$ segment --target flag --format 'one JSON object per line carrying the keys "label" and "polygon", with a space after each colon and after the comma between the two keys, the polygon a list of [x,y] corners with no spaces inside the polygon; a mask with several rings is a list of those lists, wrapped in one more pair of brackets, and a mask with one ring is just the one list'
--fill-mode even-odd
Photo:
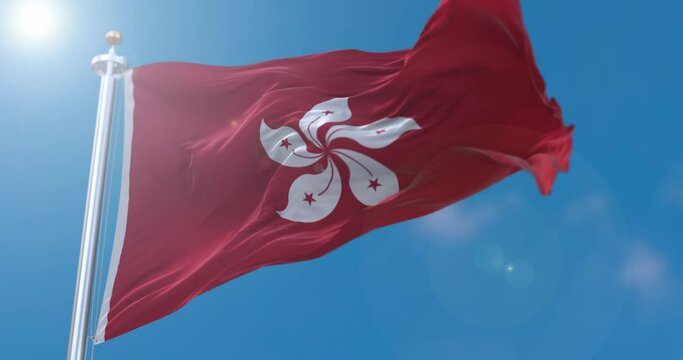
{"label": "flag", "polygon": [[182,63],[159,63],[139,67],[125,74],[125,144],[120,206],[112,256],[95,342],[108,340],[167,315],[204,292],[260,267],[316,258],[375,228],[429,214],[475,193],[522,169],[531,173],[543,195],[549,193],[557,172],[568,170],[572,128],[563,124],[558,103],[546,95],[544,82],[536,66],[517,0],[445,0],[439,6],[412,49],[381,54],[347,50],[238,67],[222,67]]}

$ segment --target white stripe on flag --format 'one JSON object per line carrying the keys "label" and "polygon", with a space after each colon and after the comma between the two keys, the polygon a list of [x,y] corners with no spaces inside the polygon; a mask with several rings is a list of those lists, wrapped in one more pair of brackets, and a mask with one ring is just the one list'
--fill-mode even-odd
{"label": "white stripe on flag", "polygon": [[124,137],[123,154],[122,175],[120,187],[120,197],[116,228],[112,252],[106,284],[97,329],[95,334],[94,343],[97,344],[104,342],[105,335],[112,292],[118,268],[126,231],[128,211],[130,178],[131,154],[132,140],[134,119],[133,72],[133,68],[124,73],[124,91],[125,95],[124,102],[125,111],[124,118]]}

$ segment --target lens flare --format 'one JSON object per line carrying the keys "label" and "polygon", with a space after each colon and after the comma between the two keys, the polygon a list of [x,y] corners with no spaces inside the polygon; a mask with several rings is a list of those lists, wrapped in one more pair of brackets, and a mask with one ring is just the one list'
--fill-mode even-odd
{"label": "lens flare", "polygon": [[534,282],[535,276],[535,270],[533,265],[527,260],[520,259],[512,262],[505,267],[505,276],[507,283],[511,286],[515,288],[525,288],[530,286]]}

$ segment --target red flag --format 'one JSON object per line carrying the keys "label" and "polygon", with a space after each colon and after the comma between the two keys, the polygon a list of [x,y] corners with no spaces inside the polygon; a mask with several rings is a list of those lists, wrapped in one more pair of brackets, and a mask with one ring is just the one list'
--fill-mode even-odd
{"label": "red flag", "polygon": [[126,75],[126,143],[119,221],[96,341],[112,338],[171,313],[202,293],[259,267],[316,258],[373,229],[427,214],[475,193],[522,169],[532,172],[542,193],[548,193],[558,170],[567,171],[571,145],[571,129],[563,124],[557,102],[546,97],[544,83],[536,66],[517,0],[446,0],[439,6],[413,49],[387,53],[342,51],[238,67],[219,67],[179,63],[149,64]]}

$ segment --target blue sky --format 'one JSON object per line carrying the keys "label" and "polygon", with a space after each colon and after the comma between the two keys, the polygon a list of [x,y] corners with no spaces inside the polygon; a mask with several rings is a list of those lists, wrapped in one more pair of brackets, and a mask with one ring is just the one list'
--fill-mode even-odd
{"label": "blue sky", "polygon": [[[683,90],[683,40],[682,3],[674,0],[617,0],[592,1],[522,0],[525,17],[549,91],[562,104],[567,122],[577,125],[571,173],[560,178],[551,197],[540,197],[529,174],[518,174],[472,198],[426,218],[377,230],[316,261],[261,269],[199,297],[177,313],[95,348],[98,359],[548,359],[683,359],[683,265],[683,230],[679,227],[683,208]],[[171,60],[223,65],[235,65],[346,48],[381,51],[411,47],[438,0],[256,1],[48,1],[56,13],[56,29],[48,39],[30,39],[17,32],[15,10],[24,1],[4,0],[0,4],[0,260],[0,359],[39,359],[63,357],[66,349],[99,82],[88,66],[91,57],[106,50],[102,34],[115,27],[125,35],[120,51],[134,65]],[[110,236],[114,217],[109,215],[106,230]]]}

